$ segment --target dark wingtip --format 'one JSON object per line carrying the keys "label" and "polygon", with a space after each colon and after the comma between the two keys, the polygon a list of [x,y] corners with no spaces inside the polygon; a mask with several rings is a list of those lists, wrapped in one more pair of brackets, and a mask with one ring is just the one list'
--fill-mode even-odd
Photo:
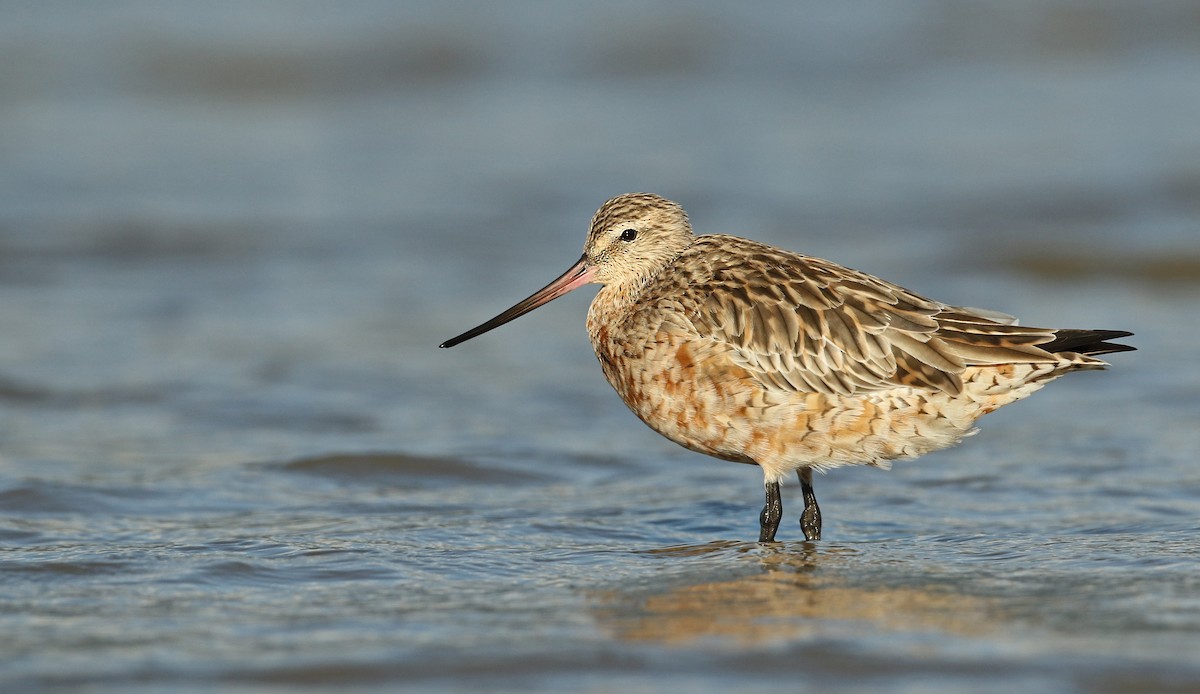
{"label": "dark wingtip", "polygon": [[1137,351],[1137,348],[1132,346],[1118,343],[1101,342],[1096,344],[1082,353],[1092,356],[1122,352]]}
{"label": "dark wingtip", "polygon": [[1119,352],[1136,351],[1136,347],[1108,341],[1133,336],[1132,332],[1111,330],[1089,330],[1065,329],[1056,331],[1055,340],[1038,346],[1047,351],[1054,353],[1063,352],[1073,352],[1093,356]]}

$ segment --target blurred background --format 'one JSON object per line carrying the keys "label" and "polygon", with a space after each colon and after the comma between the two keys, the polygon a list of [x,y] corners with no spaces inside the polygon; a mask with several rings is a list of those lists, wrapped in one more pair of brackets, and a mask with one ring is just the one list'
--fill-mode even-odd
{"label": "blurred background", "polygon": [[[1194,0],[786,3],[656,2],[57,2],[5,2],[0,17],[0,563],[9,595],[0,599],[0,683],[16,686],[280,685],[313,681],[539,688],[679,685],[728,692],[731,673],[747,688],[791,683],[854,688],[887,671],[920,691],[996,686],[996,665],[1049,691],[1195,683],[1200,634],[1200,590],[1194,541],[1200,509],[1196,300],[1200,300],[1200,6]],[[1134,330],[1139,353],[1113,356],[1113,371],[1070,378],[988,421],[968,446],[887,472],[840,470],[818,481],[830,542],[781,558],[753,544],[762,483],[757,471],[688,454],[643,428],[605,384],[583,331],[588,289],[449,352],[434,347],[538,289],[577,259],[591,214],[608,196],[653,191],[683,203],[698,232],[739,234],[868,271],[943,301],[1016,313],[1025,324]],[[857,579],[859,593],[819,592]],[[1001,584],[1019,566],[1029,580]]]}

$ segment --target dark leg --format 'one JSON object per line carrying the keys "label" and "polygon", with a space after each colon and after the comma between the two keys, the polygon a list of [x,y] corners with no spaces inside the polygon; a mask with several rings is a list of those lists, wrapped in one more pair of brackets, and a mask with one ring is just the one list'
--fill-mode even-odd
{"label": "dark leg", "polygon": [[760,515],[760,542],[774,542],[777,529],[782,516],[782,503],[780,495],[780,486],[778,482],[767,482],[765,485],[766,503]]}
{"label": "dark leg", "polygon": [[805,507],[800,518],[800,524],[807,540],[820,540],[822,523],[820,511],[812,485],[812,471],[810,467],[802,467],[797,471],[801,484]]}

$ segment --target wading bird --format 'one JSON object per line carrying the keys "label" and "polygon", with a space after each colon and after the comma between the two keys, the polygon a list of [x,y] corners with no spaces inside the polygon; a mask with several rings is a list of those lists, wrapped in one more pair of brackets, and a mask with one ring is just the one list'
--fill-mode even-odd
{"label": "wading bird", "polygon": [[946,305],[865,273],[830,262],[729,235],[695,235],[681,206],[654,194],[634,193],[608,199],[593,217],[581,258],[559,278],[498,316],[440,345],[444,349],[485,333],[587,283],[603,284],[589,308],[586,327],[606,378],[628,406],[649,427],[686,448],[726,460],[759,465],[764,474],[766,502],[760,516],[760,542],[774,541],[782,513],[779,483],[794,471],[799,475],[805,506],[800,521],[806,540],[821,538],[821,516],[812,485],[812,471],[857,464],[887,467],[892,459],[911,458],[959,443],[980,416],[1025,397],[1066,372],[1107,367],[1096,355],[1135,349],[1109,340],[1130,336],[1131,332],[1023,327],[1004,313]]}

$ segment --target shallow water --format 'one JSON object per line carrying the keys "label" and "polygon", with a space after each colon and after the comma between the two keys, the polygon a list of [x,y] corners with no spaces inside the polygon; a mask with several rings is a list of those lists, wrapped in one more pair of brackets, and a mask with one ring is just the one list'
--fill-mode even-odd
{"label": "shallow water", "polygon": [[[944,7],[920,3],[753,8],[701,3],[585,7],[535,2],[497,6],[358,2],[331,6],[267,2],[190,5],[124,1],[94,5],[35,3],[7,9],[0,31],[0,540],[0,689],[178,690],[327,688],[548,691],[1014,691],[1190,691],[1200,684],[1200,372],[1195,359],[1200,278],[1200,21],[1188,2],[1123,7],[1062,2]],[[606,196],[644,188],[682,201],[700,231],[735,232],[862,268],[946,301],[1012,312],[1029,324],[1132,329],[1138,353],[1112,355],[1112,371],[1074,375],[987,419],[964,445],[888,471],[843,468],[816,479],[827,539],[800,542],[798,489],[786,488],[782,544],[755,544],[762,480],[756,469],[703,458],[659,438],[634,419],[603,380],[582,329],[586,290],[449,352],[434,347],[542,286],[577,257],[589,216]]]}

